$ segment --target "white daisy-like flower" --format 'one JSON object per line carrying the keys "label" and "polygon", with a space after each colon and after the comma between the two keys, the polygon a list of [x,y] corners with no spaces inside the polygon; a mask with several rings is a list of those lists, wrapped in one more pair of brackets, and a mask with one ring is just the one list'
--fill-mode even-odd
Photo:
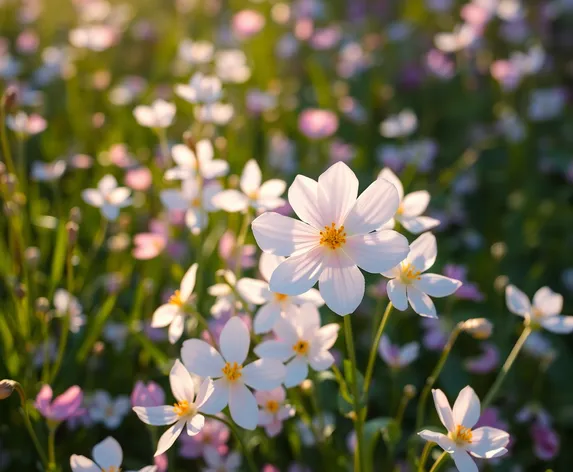
{"label": "white daisy-like flower", "polygon": [[88,188],[82,191],[82,197],[84,201],[90,205],[100,209],[103,216],[107,219],[112,221],[117,219],[121,209],[131,205],[131,190],[126,187],[118,187],[117,181],[115,177],[108,174],[99,181],[97,189]]}
{"label": "white daisy-like flower", "polygon": [[214,388],[213,393],[202,409],[205,413],[214,414],[219,413],[228,403],[232,419],[240,426],[246,429],[253,430],[257,425],[259,412],[256,400],[249,387],[258,390],[271,390],[279,386],[283,382],[285,375],[285,367],[281,362],[275,359],[262,358],[245,365],[250,345],[250,333],[245,323],[239,317],[232,317],[225,325],[220,336],[220,346],[221,354],[212,346],[206,342],[198,339],[191,339],[184,342],[181,352],[181,356],[185,365],[189,371],[202,377],[210,377],[214,379]]}
{"label": "white daisy-like flower", "polygon": [[287,403],[286,394],[285,390],[282,386],[270,391],[261,391],[255,392],[255,396],[260,407],[259,414],[259,425],[264,427],[266,432],[269,437],[273,437],[279,434],[282,430],[282,424],[285,420],[294,416],[296,411],[291,405]]}
{"label": "white daisy-like flower", "polygon": [[215,76],[209,76],[197,71],[191,78],[188,84],[177,84],[175,87],[175,93],[183,99],[191,103],[198,103],[211,104],[218,101],[222,96],[222,85],[220,79]]}
{"label": "white daisy-like flower", "polygon": [[96,422],[101,422],[107,429],[117,429],[121,424],[123,420],[128,413],[130,408],[130,400],[128,396],[124,395],[120,395],[113,399],[106,390],[97,390],[90,399],[89,409],[88,407],[90,417]]}
{"label": "white daisy-like flower", "polygon": [[185,320],[187,305],[191,303],[194,299],[193,290],[195,286],[198,264],[194,263],[188,270],[181,281],[180,288],[174,292],[167,303],[162,305],[156,309],[153,315],[151,326],[155,328],[160,328],[169,326],[168,336],[171,344],[176,343],[182,335],[184,330]]}
{"label": "white daisy-like flower", "polygon": [[418,120],[415,114],[412,110],[406,109],[395,115],[391,116],[381,123],[380,128],[380,133],[385,137],[390,138],[403,137],[411,134],[417,129]]}
{"label": "white daisy-like flower", "polygon": [[430,297],[444,297],[452,294],[462,285],[460,281],[436,274],[424,274],[434,263],[437,256],[437,245],[435,236],[430,233],[424,233],[415,240],[410,246],[410,252],[404,261],[388,271],[381,273],[386,277],[391,279],[386,286],[389,298],[396,309],[403,311],[410,305],[415,312],[422,316],[437,318],[436,309]]}
{"label": "white daisy-like flower", "polygon": [[493,427],[483,427],[472,429],[479,419],[480,415],[480,401],[472,388],[468,386],[459,393],[452,410],[446,397],[441,390],[432,390],[435,404],[440,420],[447,430],[447,434],[426,430],[417,433],[423,438],[436,443],[445,451],[451,454],[457,468],[461,472],[478,472],[478,468],[471,456],[483,459],[490,459],[502,456],[507,452],[506,447],[510,438],[508,433]]}
{"label": "white daisy-like flower", "polygon": [[287,317],[295,311],[296,307],[308,302],[313,304],[318,307],[324,305],[324,301],[320,295],[319,291],[312,288],[303,294],[295,296],[290,296],[285,294],[272,292],[269,288],[269,281],[273,272],[285,259],[284,257],[263,253],[259,262],[259,269],[264,281],[250,278],[244,278],[238,281],[236,287],[241,296],[248,302],[257,305],[261,305],[256,314],[253,321],[255,334],[265,333],[271,330],[278,319],[282,316]]}
{"label": "white daisy-like flower", "polygon": [[144,423],[155,426],[166,425],[173,425],[163,433],[159,440],[155,456],[161,455],[171,447],[185,428],[188,436],[194,436],[201,431],[205,423],[205,417],[200,413],[205,403],[210,397],[213,392],[213,381],[208,378],[202,381],[196,395],[195,392],[195,384],[190,374],[182,363],[177,359],[170,372],[169,378],[172,391],[177,401],[174,405],[168,405],[149,407],[134,407],[133,410]]}
{"label": "white daisy-like flower", "polygon": [[80,328],[86,324],[86,318],[83,313],[83,309],[77,298],[64,289],[57,289],[54,294],[54,298],[53,302],[55,310],[55,316],[60,317],[69,316],[70,320],[69,330],[74,333],[79,332]]}
{"label": "white daisy-like flower", "polygon": [[340,325],[333,323],[320,327],[320,315],[316,306],[308,303],[303,305],[288,317],[278,319],[273,329],[277,339],[264,341],[255,348],[255,353],[261,357],[277,359],[286,363],[286,374],[284,384],[288,388],[301,384],[307,377],[309,364],[315,371],[321,371],[330,368],[334,362],[334,358],[329,351],[336,341]]}
{"label": "white daisy-like flower", "polygon": [[204,139],[197,142],[195,146],[196,154],[187,146],[183,144],[176,144],[171,150],[173,158],[177,166],[165,172],[165,180],[186,180],[194,177],[199,173],[205,179],[212,179],[224,176],[228,173],[229,166],[226,161],[219,159],[214,159],[214,152],[212,144],[209,140]]}
{"label": "white daisy-like flower", "polygon": [[416,342],[411,342],[406,344],[401,347],[397,345],[392,344],[388,336],[383,335],[378,346],[378,352],[386,364],[395,369],[401,369],[407,366],[413,362],[418,358],[419,350],[419,344]]}
{"label": "white daisy-like flower", "polygon": [[134,117],[141,126],[152,128],[168,128],[172,123],[176,112],[176,108],[174,104],[161,99],[157,99],[150,106],[140,105],[133,110]]}
{"label": "white daisy-like flower", "polygon": [[534,295],[532,304],[527,296],[513,285],[506,286],[506,303],[509,310],[516,315],[524,317],[530,323],[535,326],[540,326],[545,329],[554,333],[561,334],[567,334],[573,332],[573,316],[564,316],[560,315],[563,305],[563,299],[562,295],[555,293],[548,287],[541,287]]}
{"label": "white daisy-like flower", "polygon": [[298,175],[289,189],[288,196],[290,204],[302,221],[271,212],[264,213],[253,221],[252,226],[255,239],[263,251],[288,258],[278,266],[271,276],[269,287],[274,292],[294,296],[307,292],[318,280],[320,293],[328,306],[340,316],[354,312],[363,299],[365,288],[364,277],[359,268],[372,273],[384,272],[395,266],[406,257],[409,251],[408,243],[405,237],[392,230],[377,230],[393,217],[399,207],[399,197],[396,188],[388,181],[381,179],[376,180],[358,197],[358,179],[346,164],[339,161],[322,174],[317,181]]}

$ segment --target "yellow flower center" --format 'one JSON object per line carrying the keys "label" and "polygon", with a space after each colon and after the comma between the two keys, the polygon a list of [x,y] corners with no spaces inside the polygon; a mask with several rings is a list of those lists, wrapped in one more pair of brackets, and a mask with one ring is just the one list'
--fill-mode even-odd
{"label": "yellow flower center", "polygon": [[304,340],[300,340],[292,346],[293,350],[298,354],[300,355],[304,355],[308,353],[309,347],[309,343]]}
{"label": "yellow flower center", "polygon": [[464,445],[472,442],[472,432],[471,428],[467,428],[462,425],[457,425],[455,430],[453,433],[449,433],[449,437],[455,442],[459,445]]}
{"label": "yellow flower center", "polygon": [[319,232],[321,237],[320,242],[321,245],[325,245],[329,247],[334,250],[343,246],[346,242],[346,235],[343,225],[337,228],[334,222],[329,226],[325,226],[323,231]]}
{"label": "yellow flower center", "polygon": [[269,413],[274,414],[278,413],[278,412],[280,408],[280,403],[275,400],[268,400],[266,404],[266,409]]}
{"label": "yellow flower center", "polygon": [[222,370],[223,373],[227,379],[232,382],[238,380],[242,375],[242,366],[235,362],[231,363],[227,362]]}
{"label": "yellow flower center", "polygon": [[532,310],[531,314],[533,318],[538,319],[543,317],[544,315],[542,311],[535,307],[533,307]]}
{"label": "yellow flower center", "polygon": [[398,210],[396,211],[396,215],[402,215],[404,211],[403,206],[404,205],[400,204]]}
{"label": "yellow flower center", "polygon": [[275,301],[276,301],[280,303],[285,301],[287,300],[289,296],[285,294],[279,293],[274,293]]}
{"label": "yellow flower center", "polygon": [[184,305],[180,295],[180,291],[178,290],[177,289],[169,299],[168,303],[171,304],[181,307]]}
{"label": "yellow flower center", "polygon": [[114,466],[110,466],[109,468],[103,469],[101,470],[104,472],[121,472],[121,468]]}
{"label": "yellow flower center", "polygon": [[259,194],[258,190],[254,190],[256,191],[253,191],[248,194],[247,195],[249,199],[253,200],[257,200],[259,198]]}
{"label": "yellow flower center", "polygon": [[421,271],[416,270],[415,266],[410,263],[402,263],[401,268],[401,281],[405,284],[409,284],[415,280],[420,280]]}
{"label": "yellow flower center", "polygon": [[192,402],[191,405],[188,401],[184,400],[174,404],[173,410],[179,417],[186,416],[190,416],[194,415],[196,411],[196,407]]}
{"label": "yellow flower center", "polygon": [[201,206],[201,199],[197,197],[191,200],[191,206],[197,208]]}

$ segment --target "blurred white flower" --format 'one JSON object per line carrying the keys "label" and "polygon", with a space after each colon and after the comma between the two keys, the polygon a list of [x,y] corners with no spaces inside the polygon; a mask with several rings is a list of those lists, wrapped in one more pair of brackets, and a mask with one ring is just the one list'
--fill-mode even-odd
{"label": "blurred white flower", "polygon": [[90,400],[88,409],[90,417],[96,422],[101,422],[107,429],[117,429],[121,424],[123,420],[128,413],[131,407],[129,397],[125,395],[121,395],[113,399],[107,391],[101,390],[96,390]]}
{"label": "blurred white flower", "polygon": [[208,41],[193,41],[189,39],[183,39],[179,45],[178,50],[178,55],[181,60],[188,64],[196,65],[209,63],[212,59],[214,54],[214,45]]}
{"label": "blurred white flower", "polygon": [[215,76],[209,76],[197,71],[191,78],[188,84],[177,84],[175,87],[175,93],[183,99],[191,103],[197,103],[210,104],[216,102],[222,98],[222,87],[220,79]]}
{"label": "blurred white flower", "polygon": [[282,430],[282,425],[283,421],[295,415],[295,410],[291,405],[286,403],[286,391],[282,386],[269,391],[259,391],[255,392],[255,397],[260,408],[258,425],[264,427],[265,431],[269,437],[273,437],[279,434]]}
{"label": "blurred white flower", "polygon": [[383,335],[378,346],[378,352],[385,363],[394,369],[401,369],[407,366],[416,360],[419,354],[419,344],[415,342],[408,343],[401,347],[397,345],[392,344],[388,336]]}
{"label": "blurred white flower", "polygon": [[69,33],[69,40],[71,45],[77,48],[83,48],[98,52],[104,51],[114,45],[117,39],[117,34],[116,29],[110,26],[101,24],[103,25],[90,25],[72,29]]}
{"label": "blurred white flower", "polygon": [[13,131],[24,136],[34,135],[43,132],[47,126],[46,120],[38,114],[27,114],[24,112],[20,111],[15,114],[6,117],[6,125]]}
{"label": "blurred white flower", "polygon": [[66,169],[67,165],[64,160],[58,160],[50,163],[46,163],[37,161],[32,162],[31,177],[34,180],[44,182],[49,182],[58,180],[64,173]]}
{"label": "blurred white flower", "polygon": [[244,83],[251,77],[251,71],[247,63],[247,59],[245,54],[242,50],[236,49],[218,51],[215,55],[215,60],[216,74],[223,82],[232,83]]}
{"label": "blurred white flower", "polygon": [[86,321],[85,315],[83,313],[83,309],[77,298],[64,289],[57,289],[54,294],[54,299],[53,301],[55,309],[55,316],[60,317],[69,316],[70,320],[69,330],[74,333],[79,332],[80,328],[85,325]]}
{"label": "blurred white flower", "polygon": [[195,145],[196,155],[189,147],[183,144],[177,144],[171,148],[172,156],[177,166],[165,172],[165,180],[185,180],[197,176],[197,170],[204,179],[212,179],[224,176],[228,173],[229,167],[228,162],[220,159],[213,159],[214,155],[213,146],[209,140],[205,139],[198,141]]}
{"label": "blurred white flower", "polygon": [[380,132],[384,137],[391,138],[403,137],[411,135],[417,128],[418,121],[416,115],[412,110],[406,109],[395,115],[391,116],[381,123],[380,128]]}
{"label": "blurred white flower", "polygon": [[136,107],[133,111],[134,116],[138,123],[142,126],[153,128],[166,128],[171,125],[175,116],[176,109],[174,104],[161,99],[157,99],[150,106],[140,105]]}
{"label": "blurred white flower", "polygon": [[226,456],[221,455],[216,448],[211,447],[207,447],[204,452],[204,459],[207,466],[202,469],[203,472],[238,472],[241,466],[242,460],[241,455],[236,452],[231,452]]}
{"label": "blurred white flower", "polygon": [[103,216],[109,220],[115,220],[119,215],[120,209],[131,205],[131,190],[126,187],[117,187],[117,181],[114,176],[108,174],[99,181],[97,189],[86,189],[82,191],[82,197],[84,201],[90,205],[100,209]]}
{"label": "blurred white flower", "polygon": [[230,121],[234,114],[234,107],[230,104],[216,102],[214,103],[202,105],[195,108],[194,113],[197,120],[204,123],[212,123],[216,125],[225,125]]}
{"label": "blurred white flower", "polygon": [[453,33],[439,33],[434,36],[434,45],[440,50],[447,53],[453,53],[467,48],[473,44],[478,37],[478,34],[475,27],[470,24],[464,24],[456,27]]}

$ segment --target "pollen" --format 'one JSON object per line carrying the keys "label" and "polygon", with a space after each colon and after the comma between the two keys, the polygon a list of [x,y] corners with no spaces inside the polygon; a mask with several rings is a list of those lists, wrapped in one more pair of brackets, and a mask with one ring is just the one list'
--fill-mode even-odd
{"label": "pollen", "polygon": [[288,295],[280,293],[275,293],[274,296],[276,301],[280,303],[285,301],[288,299]]}
{"label": "pollen", "polygon": [[406,264],[402,264],[401,271],[401,278],[403,283],[408,284],[415,280],[420,280],[421,271],[416,270],[416,268],[412,264],[408,263]]}
{"label": "pollen", "polygon": [[121,472],[121,469],[118,467],[114,466],[110,466],[110,467],[102,469],[103,472]]}
{"label": "pollen", "polygon": [[181,307],[184,305],[180,295],[180,291],[178,290],[177,289],[169,299],[168,303],[171,304]]}
{"label": "pollen", "polygon": [[195,208],[197,208],[201,206],[201,199],[197,197],[191,200],[191,206]]}
{"label": "pollen", "polygon": [[228,380],[232,382],[238,380],[242,375],[242,366],[235,362],[231,363],[227,362],[223,368],[222,371],[225,376]]}
{"label": "pollen", "polygon": [[184,400],[177,403],[175,403],[173,409],[176,414],[180,417],[194,414],[195,408],[194,404],[190,404],[188,401]]}
{"label": "pollen", "polygon": [[321,235],[320,244],[325,245],[329,247],[334,250],[343,246],[346,242],[346,233],[343,225],[338,228],[334,222],[329,226],[325,226],[323,231],[320,231],[320,237]]}
{"label": "pollen", "polygon": [[449,434],[450,439],[457,443],[455,444],[462,445],[467,444],[472,442],[472,438],[473,436],[471,428],[464,427],[463,425],[457,425],[455,431]]}
{"label": "pollen", "polygon": [[404,211],[403,206],[404,205],[400,204],[397,211],[396,210],[396,215],[402,215]]}
{"label": "pollen", "polygon": [[278,413],[278,412],[280,408],[280,403],[275,400],[268,400],[266,404],[266,409],[269,413],[274,414]]}
{"label": "pollen", "polygon": [[303,340],[299,340],[299,341],[295,343],[292,347],[292,348],[296,353],[300,355],[306,355],[309,349],[309,344],[308,342]]}

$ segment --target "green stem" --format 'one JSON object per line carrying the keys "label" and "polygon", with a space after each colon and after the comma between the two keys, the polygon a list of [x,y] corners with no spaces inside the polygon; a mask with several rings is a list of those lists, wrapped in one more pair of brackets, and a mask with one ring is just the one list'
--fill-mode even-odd
{"label": "green stem", "polygon": [[355,416],[356,442],[356,449],[354,458],[355,472],[361,472],[366,463],[364,459],[363,438],[363,422],[359,388],[357,375],[358,375],[357,363],[350,315],[345,315],[344,320],[345,337],[348,353],[352,368],[352,390]]}
{"label": "green stem", "polygon": [[240,444],[244,454],[247,460],[248,465],[251,472],[258,472],[258,470],[251,451],[249,450],[237,428],[233,423],[229,421],[222,417],[208,414],[204,414],[205,417],[213,419],[218,421],[226,425],[232,432]]}
{"label": "green stem", "polygon": [[434,442],[428,441],[425,445],[420,458],[418,466],[418,472],[424,472],[425,468],[425,463],[426,463],[431,451],[435,444]]}
{"label": "green stem", "polygon": [[387,306],[375,336],[370,352],[367,366],[365,374],[363,389],[363,394],[367,396],[373,374],[378,351],[378,347],[381,338],[383,334],[391,312],[393,306],[390,301]]}
{"label": "green stem", "polygon": [[482,403],[482,411],[489,406],[489,405],[493,400],[498,392],[514,362],[528,337],[531,334],[532,330],[530,326],[526,326],[520,336],[509,355],[504,364],[494,383],[487,394]]}
{"label": "green stem", "polygon": [[448,453],[444,451],[438,458],[430,470],[430,472],[435,472],[439,470],[443,464],[446,459],[447,459]]}
{"label": "green stem", "polygon": [[251,216],[250,205],[246,211],[240,230],[237,237],[235,248],[235,274],[237,279],[239,279],[241,275],[242,269],[241,263],[242,253],[242,249],[245,243],[246,237],[248,232]]}
{"label": "green stem", "polygon": [[2,147],[2,150],[8,171],[10,173],[16,176],[16,170],[12,156],[9,143],[8,138],[6,131],[6,116],[5,111],[3,106],[0,106],[0,139]]}
{"label": "green stem", "polygon": [[417,408],[416,425],[415,433],[419,431],[425,419],[425,412],[427,400],[432,388],[437,380],[444,366],[456,340],[461,331],[460,326],[456,325],[449,338],[444,348],[436,366],[429,377],[427,378],[425,386],[420,395]]}
{"label": "green stem", "polygon": [[55,445],[55,439],[56,427],[51,426],[49,427],[48,444],[48,452],[49,462],[48,466],[50,471],[56,470],[56,466]]}

